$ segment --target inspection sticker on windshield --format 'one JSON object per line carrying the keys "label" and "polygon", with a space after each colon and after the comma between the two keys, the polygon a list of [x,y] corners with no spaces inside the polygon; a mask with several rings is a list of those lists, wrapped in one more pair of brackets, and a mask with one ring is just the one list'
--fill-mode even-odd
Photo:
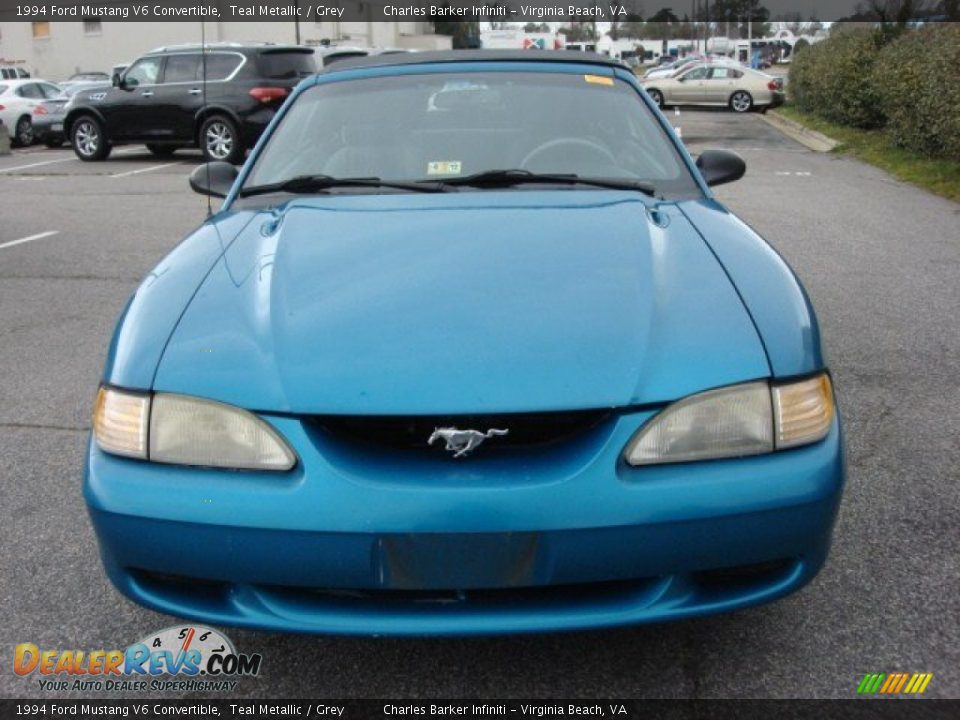
{"label": "inspection sticker on windshield", "polygon": [[614,80],[609,77],[600,76],[587,74],[588,75],[584,75],[584,80],[589,83],[594,84],[610,86],[614,86]]}
{"label": "inspection sticker on windshield", "polygon": [[459,175],[462,171],[462,161],[432,161],[428,162],[427,175]]}

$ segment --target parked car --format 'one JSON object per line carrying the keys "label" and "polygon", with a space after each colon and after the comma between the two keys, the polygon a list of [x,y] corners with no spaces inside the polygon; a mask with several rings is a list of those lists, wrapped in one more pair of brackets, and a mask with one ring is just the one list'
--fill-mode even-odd
{"label": "parked car", "polygon": [[663,77],[670,77],[678,74],[698,64],[707,63],[737,67],[742,67],[740,63],[734,59],[724,56],[705,56],[699,55],[689,55],[685,57],[668,64],[652,68],[643,75],[644,79],[657,79]]}
{"label": "parked car", "polygon": [[0,80],[0,119],[8,129],[12,143],[21,146],[29,146],[34,142],[33,123],[34,111],[45,100],[57,97],[61,92],[58,86],[45,80],[35,79]]}
{"label": "parked car", "polygon": [[81,87],[73,86],[65,90],[55,98],[43,100],[39,105],[33,108],[32,121],[33,134],[36,141],[44,143],[47,147],[54,148],[61,147],[67,139],[64,129],[64,123],[67,112],[67,106],[72,96],[78,92],[86,91],[95,92],[102,92],[107,90],[112,86],[109,82],[98,84],[85,84]]}
{"label": "parked car", "polygon": [[736,112],[747,112],[753,109],[765,110],[782,104],[784,100],[782,85],[775,78],[747,68],[712,63],[698,64],[680,72],[676,76],[642,80],[643,84],[656,104],[662,108],[675,105],[728,106]]}
{"label": "parked car", "polygon": [[74,74],[65,81],[58,84],[63,91],[72,94],[79,90],[111,84],[111,75],[105,72],[84,72]]}
{"label": "parked car", "polygon": [[224,43],[207,45],[205,51],[198,45],[181,45],[156,49],[133,62],[116,80],[117,85],[105,90],[77,92],[68,104],[64,127],[78,157],[86,161],[104,160],[114,146],[126,144],[145,144],[151,152],[160,157],[170,156],[177,148],[199,146],[207,159],[241,163],[247,149],[253,145],[290,92],[302,78],[315,72],[313,49],[296,46]]}
{"label": "parked car", "polygon": [[676,58],[659,64],[646,70],[643,76],[644,79],[668,76],[680,68],[698,61],[696,58]]}
{"label": "parked car", "polygon": [[220,210],[162,260],[128,302],[109,347],[86,458],[84,492],[109,579],[128,598],[168,614],[215,623],[290,631],[378,635],[506,633],[610,626],[697,616],[771,601],[803,587],[824,564],[844,479],[841,430],[814,312],[800,283],[778,254],[713,196],[710,186],[738,179],[746,170],[741,157],[721,150],[703,151],[695,163],[627,67],[589,53],[459,50],[347,59],[302,84],[242,170],[221,161],[198,166],[189,179],[195,191],[226,198]]}
{"label": "parked car", "polygon": [[0,80],[9,80],[26,79],[30,78],[30,73],[24,68],[20,66],[10,65],[3,66],[0,66]]}

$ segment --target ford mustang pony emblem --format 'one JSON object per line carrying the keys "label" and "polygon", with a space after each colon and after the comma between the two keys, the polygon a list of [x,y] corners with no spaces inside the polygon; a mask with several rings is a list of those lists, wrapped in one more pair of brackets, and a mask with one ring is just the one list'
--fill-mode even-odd
{"label": "ford mustang pony emblem", "polygon": [[463,430],[453,427],[447,428],[435,428],[428,441],[428,445],[433,445],[436,440],[441,439],[446,443],[445,450],[453,452],[453,457],[458,458],[464,456],[482,444],[485,440],[494,436],[503,436],[509,433],[509,429],[489,429],[485,433],[471,429]]}

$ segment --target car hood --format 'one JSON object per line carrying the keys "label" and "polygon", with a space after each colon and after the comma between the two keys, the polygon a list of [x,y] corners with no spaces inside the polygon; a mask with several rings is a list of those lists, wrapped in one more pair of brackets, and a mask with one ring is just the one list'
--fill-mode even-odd
{"label": "car hood", "polygon": [[610,407],[664,402],[704,389],[769,375],[762,342],[733,285],[701,237],[678,208],[623,191],[515,190],[422,195],[356,195],[297,200],[254,218],[239,234],[202,283],[168,342],[156,373],[154,389],[209,397],[256,410],[276,412],[404,415],[523,412]]}

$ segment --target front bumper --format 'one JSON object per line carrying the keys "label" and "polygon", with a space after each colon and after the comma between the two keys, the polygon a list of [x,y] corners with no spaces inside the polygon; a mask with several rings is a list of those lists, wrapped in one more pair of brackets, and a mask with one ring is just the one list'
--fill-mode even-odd
{"label": "front bumper", "polygon": [[844,476],[841,432],[836,421],[828,437],[815,445],[753,458],[637,468],[626,466],[619,455],[630,436],[652,413],[625,414],[547,456],[502,459],[478,455],[470,460],[391,458],[339,449],[307,422],[287,417],[267,417],[291,442],[301,461],[287,474],[246,473],[157,465],[106,455],[90,444],[84,491],[109,577],[125,596],[162,612],[220,624],[302,632],[412,635],[493,633],[564,630],[667,620],[736,609],[775,599],[800,588],[816,574],[826,558]]}

